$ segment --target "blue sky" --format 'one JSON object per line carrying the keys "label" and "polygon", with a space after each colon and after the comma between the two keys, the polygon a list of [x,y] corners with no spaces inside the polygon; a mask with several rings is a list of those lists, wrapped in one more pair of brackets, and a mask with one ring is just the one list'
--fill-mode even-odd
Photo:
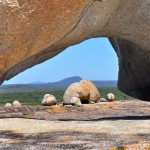
{"label": "blue sky", "polygon": [[65,78],[75,76],[79,76],[82,78],[92,80],[117,80],[118,76],[118,60],[115,52],[112,47],[107,38],[94,38],[96,39],[91,39],[83,42],[77,45],[69,47],[64,51],[53,58],[41,64],[35,66],[21,73],[8,81],[5,81],[4,84],[29,83],[37,81],[49,82],[53,82],[61,80]]}

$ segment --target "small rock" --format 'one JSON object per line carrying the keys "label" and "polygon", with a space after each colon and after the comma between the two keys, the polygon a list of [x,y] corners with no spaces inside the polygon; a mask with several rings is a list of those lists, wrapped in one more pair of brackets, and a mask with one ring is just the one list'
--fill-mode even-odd
{"label": "small rock", "polygon": [[12,105],[17,107],[22,105],[21,104],[19,101],[15,100],[12,104]]}
{"label": "small rock", "polygon": [[49,94],[45,94],[41,103],[42,105],[47,106],[52,106],[57,104],[57,100],[56,100],[55,96]]}
{"label": "small rock", "polygon": [[6,102],[5,107],[12,107],[12,104],[8,103],[7,104]]}
{"label": "small rock", "polygon": [[82,105],[81,100],[80,99],[76,97],[72,97],[70,101],[71,104],[77,106],[81,107]]}
{"label": "small rock", "polygon": [[64,105],[65,108],[72,108],[74,106],[70,105]]}
{"label": "small rock", "polygon": [[100,98],[100,102],[107,102],[109,101],[104,98]]}
{"label": "small rock", "polygon": [[65,106],[63,104],[63,103],[58,105],[61,107]]}
{"label": "small rock", "polygon": [[90,100],[89,104],[95,104],[95,102],[91,101]]}
{"label": "small rock", "polygon": [[115,95],[112,93],[108,93],[107,96],[107,100],[110,101],[114,101],[115,99]]}

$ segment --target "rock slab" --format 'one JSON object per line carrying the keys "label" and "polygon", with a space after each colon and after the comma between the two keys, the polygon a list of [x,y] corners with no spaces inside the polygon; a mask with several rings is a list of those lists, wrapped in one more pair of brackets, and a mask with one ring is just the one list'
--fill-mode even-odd
{"label": "rock slab", "polygon": [[85,103],[82,108],[74,107],[50,106],[52,107],[44,106],[36,107],[32,106],[32,107],[27,106],[21,107],[0,107],[0,149],[4,150],[7,149],[17,149],[22,150],[30,148],[30,149],[43,150],[53,149],[56,150],[62,149],[81,150],[87,149],[88,150],[92,149],[97,150],[101,149],[120,150],[120,149],[127,150],[131,147],[135,149],[140,148],[150,149],[150,130],[149,126],[150,122],[150,103],[137,100],[131,101],[105,102],[90,105]]}

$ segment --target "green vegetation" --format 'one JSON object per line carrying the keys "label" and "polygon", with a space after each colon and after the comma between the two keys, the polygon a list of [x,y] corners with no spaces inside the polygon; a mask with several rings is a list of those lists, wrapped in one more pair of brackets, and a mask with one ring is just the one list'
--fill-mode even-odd
{"label": "green vegetation", "polygon": [[[38,92],[40,91],[28,92],[15,92],[11,93],[13,92],[0,93],[0,105],[5,105],[7,103],[11,103],[15,100],[17,100],[21,102],[23,106],[24,105],[32,105],[30,106],[36,105],[40,105],[43,97],[45,93],[46,94],[49,93],[55,96],[56,96],[57,99],[59,103],[61,103],[63,98],[64,91],[61,90],[61,91],[58,90],[52,91],[45,90],[47,91]],[[121,92],[116,88],[105,88],[100,90],[101,97],[107,98],[106,97],[107,93],[111,93],[110,92],[115,94],[116,98],[116,100],[126,100],[133,99],[133,98],[128,96],[125,94]]]}
{"label": "green vegetation", "polygon": [[134,99],[134,98],[127,95],[123,93],[116,88],[107,88],[105,89],[106,88],[100,90],[101,97],[105,98],[106,99],[108,93],[112,93],[115,94],[116,100],[129,100]]}
{"label": "green vegetation", "polygon": [[63,93],[65,92],[61,91],[48,91],[50,92],[44,91],[46,92],[21,92],[15,93],[17,92],[13,93],[0,93],[0,105],[3,105],[7,103],[11,103],[15,100],[16,100],[20,101],[22,105],[40,105],[44,95],[48,93],[49,93],[56,96],[56,97],[59,103],[60,102],[62,101]]}

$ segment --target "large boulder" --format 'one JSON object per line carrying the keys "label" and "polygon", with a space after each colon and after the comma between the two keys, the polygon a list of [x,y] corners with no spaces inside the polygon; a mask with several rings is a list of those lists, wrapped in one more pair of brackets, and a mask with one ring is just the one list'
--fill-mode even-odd
{"label": "large boulder", "polygon": [[91,81],[87,80],[81,80],[80,83],[84,84],[90,91],[90,101],[97,102],[100,100],[100,93],[98,89],[96,87]]}
{"label": "large boulder", "polygon": [[56,55],[69,46],[74,45],[83,41],[95,37],[109,37],[112,44],[117,53],[119,60],[119,81],[118,86],[121,90],[130,95],[141,99],[150,101],[150,59],[150,36],[149,32],[150,22],[150,0],[136,0],[136,2],[131,0],[51,0],[47,1],[19,0],[0,0],[0,75],[0,83],[11,78],[21,72]]}
{"label": "large boulder", "polygon": [[71,102],[72,97],[76,97],[80,99],[82,103],[89,103],[90,99],[90,92],[89,90],[84,84],[80,83],[74,83],[70,85],[67,89],[64,94],[63,99],[64,104],[70,104]]}

